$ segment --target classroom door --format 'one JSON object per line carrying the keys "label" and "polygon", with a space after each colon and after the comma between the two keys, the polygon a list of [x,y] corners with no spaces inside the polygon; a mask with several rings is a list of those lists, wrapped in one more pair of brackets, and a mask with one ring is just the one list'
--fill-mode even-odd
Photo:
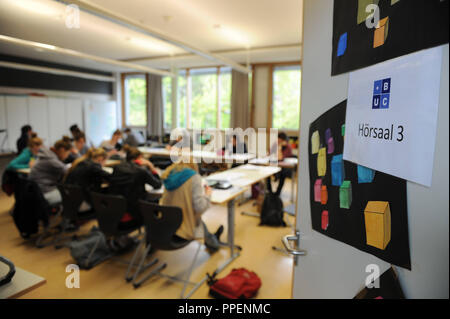
{"label": "classroom door", "polygon": [[[444,49],[441,80],[440,101],[432,186],[428,188],[412,183],[407,183],[408,222],[412,271],[396,267],[401,287],[407,298],[448,298],[449,286],[449,243],[448,239],[449,223],[449,203],[448,199],[449,183],[449,150],[448,146],[449,134],[449,99],[448,90],[449,46],[445,45]],[[305,250],[306,254],[298,256],[294,271],[292,298],[353,298],[365,286],[366,278],[374,272],[366,267],[372,265],[378,266],[380,275],[391,265],[369,254],[326,236],[312,229],[311,220],[308,150],[308,138],[301,138],[299,150],[299,169],[297,199],[298,205],[296,226],[301,236],[296,248],[294,239],[287,242],[295,250]],[[303,50],[300,137],[308,136],[310,124],[333,106],[347,98],[348,82],[348,74],[330,77],[331,65],[333,2],[328,0],[304,0]]]}

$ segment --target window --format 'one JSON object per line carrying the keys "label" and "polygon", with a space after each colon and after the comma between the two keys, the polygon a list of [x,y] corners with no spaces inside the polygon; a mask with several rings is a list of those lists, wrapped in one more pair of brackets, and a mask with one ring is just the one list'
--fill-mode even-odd
{"label": "window", "polygon": [[178,78],[178,82],[177,87],[178,87],[177,98],[177,120],[178,122],[176,126],[179,127],[186,128],[186,113],[187,103],[186,105],[187,97],[187,79],[186,72],[184,71],[180,71]]}
{"label": "window", "polygon": [[190,70],[191,84],[190,104],[191,108],[191,128],[199,128],[203,129],[216,128],[217,124],[217,68],[211,68],[209,69],[196,69]]}
{"label": "window", "polygon": [[136,75],[124,75],[124,122],[125,126],[138,127],[142,127],[147,125],[147,82],[145,74],[138,74]]}
{"label": "window", "polygon": [[280,129],[284,129],[299,130],[300,102],[301,74],[300,65],[294,65],[290,66],[275,67],[273,74],[273,110],[272,127]]}
{"label": "window", "polygon": [[164,127],[166,130],[170,130],[172,126],[172,78],[168,76],[164,77],[163,76],[162,83],[163,96],[164,110]]}

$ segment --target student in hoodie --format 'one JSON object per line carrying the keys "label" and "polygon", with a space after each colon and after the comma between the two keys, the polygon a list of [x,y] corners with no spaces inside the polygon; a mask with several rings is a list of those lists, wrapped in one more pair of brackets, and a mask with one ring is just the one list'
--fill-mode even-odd
{"label": "student in hoodie", "polygon": [[38,137],[34,137],[29,140],[28,145],[19,155],[10,162],[6,168],[8,170],[16,170],[20,169],[31,168],[34,164],[39,151],[43,145],[43,141]]}
{"label": "student in hoodie", "polygon": [[210,206],[210,197],[212,191],[210,187],[202,184],[202,179],[198,173],[197,163],[185,163],[179,162],[173,164],[167,168],[161,176],[165,189],[164,193],[160,201],[160,205],[175,206],[182,207],[183,216],[183,220],[181,225],[176,232],[176,236],[188,240],[192,240],[201,236],[202,232],[205,239],[206,246],[212,251],[216,251],[220,245],[219,239],[224,227],[221,225],[215,234],[210,234],[206,226],[202,221],[201,216]]}
{"label": "student in hoodie", "polygon": [[110,183],[109,192],[112,194],[116,194],[124,196],[127,200],[128,213],[121,219],[124,227],[125,223],[134,224],[140,224],[142,223],[139,211],[138,204],[138,200],[144,200],[155,201],[152,197],[145,189],[145,185],[148,184],[155,189],[159,189],[162,185],[158,174],[152,163],[144,158],[142,153],[136,148],[125,145],[124,149],[126,152],[126,162],[116,165],[110,178]]}
{"label": "student in hoodie", "polygon": [[70,138],[64,135],[63,139],[59,140],[49,149],[42,147],[39,151],[37,159],[30,172],[29,178],[37,183],[46,199],[50,205],[55,205],[60,203],[62,199],[60,194],[57,188],[57,184],[61,182],[66,172],[66,167],[63,162],[69,156],[72,146],[70,142]]}
{"label": "student in hoodie", "polygon": [[32,127],[29,125],[24,125],[21,129],[21,135],[17,141],[16,143],[17,149],[18,154],[20,154],[28,145],[29,140],[32,138],[33,130],[32,132]]}
{"label": "student in hoodie", "polygon": [[68,171],[64,181],[64,184],[80,186],[85,192],[87,201],[90,202],[90,197],[89,192],[93,191],[96,192],[101,192],[101,184],[109,181],[111,175],[102,169],[102,167],[107,157],[106,151],[101,148],[92,148],[87,151],[87,153],[75,160]]}

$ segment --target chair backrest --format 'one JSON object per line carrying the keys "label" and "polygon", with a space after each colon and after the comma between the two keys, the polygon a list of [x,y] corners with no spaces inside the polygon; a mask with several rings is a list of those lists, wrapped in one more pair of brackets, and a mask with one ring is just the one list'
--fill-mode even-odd
{"label": "chair backrest", "polygon": [[126,213],[127,205],[126,199],[120,195],[114,195],[91,192],[91,199],[97,218],[100,230],[105,236],[109,237],[118,234],[120,221],[124,214]]}
{"label": "chair backrest", "polygon": [[76,185],[58,185],[58,188],[61,194],[62,198],[63,212],[63,216],[68,219],[74,221],[78,219],[78,215],[80,206],[85,199],[85,194],[83,190],[80,186]]}
{"label": "chair backrest", "polygon": [[152,245],[155,249],[170,250],[177,249],[188,244],[191,241],[175,240],[174,236],[181,224],[183,219],[181,207],[168,206],[164,206],[140,200],[139,203],[140,210],[146,230],[146,235],[147,243]]}

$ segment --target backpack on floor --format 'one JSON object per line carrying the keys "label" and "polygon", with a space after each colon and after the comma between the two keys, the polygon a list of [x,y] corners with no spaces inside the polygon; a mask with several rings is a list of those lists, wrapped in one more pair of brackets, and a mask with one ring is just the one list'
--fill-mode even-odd
{"label": "backpack on floor", "polygon": [[273,193],[269,192],[265,195],[262,207],[260,217],[261,218],[260,225],[281,226],[285,227],[286,225],[283,219],[284,210],[283,209],[283,203],[280,197]]}
{"label": "backpack on floor", "polygon": [[208,283],[210,287],[209,294],[213,297],[219,299],[249,299],[256,295],[261,285],[261,281],[257,274],[244,268],[237,269],[233,269],[228,275],[223,278],[216,280],[214,274],[212,277],[208,275],[210,277]]}
{"label": "backpack on floor", "polygon": [[[93,227],[88,235],[84,238],[80,240],[74,240],[69,243],[70,253],[72,257],[76,262],[78,266],[82,269],[90,269],[95,266],[109,258],[113,256],[113,253],[108,244],[105,237],[101,231],[95,227]],[[91,252],[95,245],[96,248],[91,255]]]}

